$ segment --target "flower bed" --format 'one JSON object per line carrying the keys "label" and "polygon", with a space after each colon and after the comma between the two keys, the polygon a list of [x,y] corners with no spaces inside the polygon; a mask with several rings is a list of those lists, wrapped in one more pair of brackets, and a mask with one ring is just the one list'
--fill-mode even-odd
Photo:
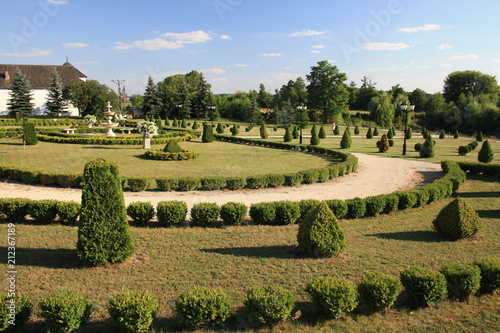
{"label": "flower bed", "polygon": [[165,152],[158,150],[147,150],[144,155],[149,159],[159,160],[166,161],[175,161],[195,159],[199,157],[199,152],[192,150],[184,150],[181,152],[177,153],[173,153]]}

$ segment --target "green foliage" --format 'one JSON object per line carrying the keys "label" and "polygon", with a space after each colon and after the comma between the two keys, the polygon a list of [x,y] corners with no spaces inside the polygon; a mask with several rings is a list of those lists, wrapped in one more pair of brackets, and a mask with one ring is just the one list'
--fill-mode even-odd
{"label": "green foliage", "polygon": [[393,138],[395,134],[395,129],[392,127],[388,129],[387,135],[388,139],[393,139]]}
{"label": "green foliage", "polygon": [[400,192],[396,192],[395,194],[399,196],[398,206],[399,210],[403,210],[412,208],[416,206],[417,202],[417,197],[415,193],[410,191],[402,191]]}
{"label": "green foliage", "polygon": [[77,188],[81,186],[82,179],[82,175],[77,173],[65,173],[63,174],[58,174],[57,177],[57,183],[61,186],[67,188]]}
{"label": "green foliage", "polygon": [[435,153],[434,150],[434,142],[431,136],[429,135],[426,139],[424,143],[421,148],[420,153],[420,157],[425,158],[433,157]]}
{"label": "green foliage", "polygon": [[352,144],[350,131],[349,128],[350,127],[346,127],[341,140],[340,145],[341,148],[344,149],[350,148]]}
{"label": "green foliage", "polygon": [[385,201],[386,202],[385,207],[383,211],[384,214],[389,214],[397,210],[399,205],[399,196],[395,194],[387,194],[389,195],[384,195]]}
{"label": "green foliage", "polygon": [[80,329],[81,327],[89,318],[91,310],[91,302],[83,295],[76,291],[70,290],[65,290],[56,292],[44,298],[39,302],[40,316],[43,318],[48,332],[54,333],[59,332],[71,332]]}
{"label": "green foliage", "polygon": [[23,198],[0,198],[0,214],[5,214],[7,221],[12,222],[19,222],[23,220],[28,213],[27,209],[29,204],[29,199]]}
{"label": "green foliage", "polygon": [[80,221],[78,232],[77,252],[79,257],[86,265],[95,266],[125,261],[133,254],[134,250],[129,230],[119,171],[116,164],[102,159],[97,159],[86,164],[84,169]]}
{"label": "green foliage", "polygon": [[420,152],[422,150],[423,144],[421,143],[416,143],[414,147],[414,149],[416,152]]}
{"label": "green foliage", "polygon": [[77,202],[73,201],[59,201],[56,206],[57,214],[61,223],[66,224],[75,224],[80,213],[81,208],[81,204]]}
{"label": "green foliage", "polygon": [[303,220],[299,227],[297,238],[299,246],[304,252],[314,257],[331,257],[339,254],[346,248],[346,237],[335,216],[328,206],[326,202],[323,201],[316,207],[309,212]]}
{"label": "green foliage", "polygon": [[134,192],[139,192],[147,190],[149,187],[151,182],[151,178],[147,177],[129,177],[131,178],[127,178],[127,184],[130,190]]}
{"label": "green foliage", "polygon": [[358,125],[356,124],[354,129],[354,133],[355,135],[359,135],[360,134],[360,130]]}
{"label": "green foliage", "polygon": [[148,291],[131,291],[126,289],[121,291],[117,294],[111,297],[108,303],[108,310],[111,317],[118,325],[121,332],[146,332],[152,324],[155,316],[158,311],[159,307],[156,296]]}
{"label": "green foliage", "polygon": [[494,153],[490,143],[487,139],[483,143],[481,148],[478,154],[478,161],[484,163],[488,163],[494,160]]}
{"label": "green foliage", "polygon": [[215,203],[208,203],[204,202],[202,203],[198,203],[193,205],[191,209],[191,220],[194,226],[206,227],[211,225],[211,223],[215,221],[219,216],[221,208]]}
{"label": "green foliage", "polygon": [[319,176],[318,170],[313,169],[311,170],[302,171],[301,173],[303,177],[303,181],[301,181],[305,184],[312,184],[318,182]]}
{"label": "green foliage", "polygon": [[476,133],[476,141],[481,142],[484,140],[484,136],[482,132],[480,131]]}
{"label": "green foliage", "polygon": [[167,227],[176,225],[181,223],[185,221],[188,209],[186,203],[182,201],[162,201],[158,203],[156,209],[157,213],[157,217],[160,224]]}
{"label": "green foliage", "polygon": [[28,214],[37,222],[43,224],[51,224],[56,217],[57,213],[57,202],[54,200],[50,200],[46,199],[44,200],[36,200],[30,201],[27,207],[28,209]]}
{"label": "green foliage", "polygon": [[400,279],[403,285],[406,289],[408,293],[410,301],[416,306],[423,307],[432,306],[437,302],[443,300],[447,295],[447,284],[446,279],[443,274],[431,270],[426,268],[417,267],[413,267],[400,272]]}
{"label": "green foliage", "polygon": [[378,136],[379,134],[378,126],[375,126],[374,130],[373,131],[373,136]]}
{"label": "green foliage", "polygon": [[172,127],[179,127],[179,120],[178,122],[177,118],[174,118],[173,122],[172,123]]}
{"label": "green foliage", "polygon": [[190,191],[194,190],[199,186],[200,180],[201,179],[190,177],[180,177],[182,178],[178,178],[177,190],[180,191]]}
{"label": "green foliage", "polygon": [[237,124],[233,124],[233,127],[231,128],[231,132],[233,136],[235,136],[239,134],[239,128]]}
{"label": "green foliage", "polygon": [[200,126],[198,122],[195,120],[192,126],[193,131],[194,130],[197,130]]}
{"label": "green foliage", "polygon": [[246,184],[246,179],[243,177],[229,177],[227,178],[226,179],[226,188],[230,190],[236,190],[245,188]]}
{"label": "green foliage", "polygon": [[373,134],[372,129],[373,128],[369,127],[366,135],[366,138],[369,139],[373,138]]}
{"label": "green foliage", "polygon": [[311,132],[311,136],[310,143],[312,145],[319,145],[320,141],[318,134],[318,133],[316,125],[313,125]]}
{"label": "green foliage", "polygon": [[250,208],[250,216],[254,223],[264,225],[273,225],[276,218],[276,208],[273,202],[264,202],[260,203],[252,204]]}
{"label": "green foliage", "polygon": [[366,212],[366,204],[365,200],[362,199],[357,197],[357,198],[345,200],[345,201],[347,205],[347,218],[353,219],[356,218],[361,218],[365,216]]}
{"label": "green foliage", "polygon": [[[0,332],[8,331],[10,327],[11,328],[15,328],[19,330],[29,319],[32,313],[32,304],[29,298],[16,292],[15,297],[9,297],[9,295],[4,295],[0,296]],[[13,324],[9,323],[9,321],[13,321]]]}
{"label": "green foliage", "polygon": [[182,161],[186,160],[195,159],[199,157],[200,153],[196,151],[192,150],[183,150],[179,153],[168,153],[163,151],[151,149],[145,152],[144,155],[147,158],[156,160],[167,161]]}
{"label": "green foliage", "polygon": [[154,208],[151,202],[132,202],[127,207],[127,213],[132,219],[136,225],[146,225],[154,216]]}
{"label": "green foliage", "polygon": [[382,195],[377,195],[379,196],[373,196],[365,198],[364,200],[366,204],[366,212],[365,216],[370,216],[368,217],[377,216],[383,212],[385,207],[386,207],[386,197]]}
{"label": "green foliage", "polygon": [[455,130],[454,135],[454,139],[458,139],[459,138],[459,134],[458,130]]}
{"label": "green foliage", "polygon": [[327,200],[325,201],[334,214],[337,218],[342,218],[347,215],[348,209],[347,204],[345,201],[337,199],[333,199],[331,200]]}
{"label": "green foliage", "polygon": [[320,203],[320,201],[315,199],[304,199],[299,202],[300,214],[300,218],[302,219],[313,209],[317,207]]}
{"label": "green foliage", "polygon": [[223,134],[224,132],[224,125],[223,127],[222,123],[218,123],[216,128],[216,132],[219,134]]}
{"label": "green foliage", "polygon": [[225,225],[240,225],[243,223],[248,210],[246,205],[242,203],[232,202],[227,202],[221,206],[220,215]]}
{"label": "green foliage", "polygon": [[449,264],[442,267],[441,272],[445,277],[447,282],[448,297],[461,301],[465,301],[478,292],[480,288],[481,275],[481,271],[478,266],[456,263]]}
{"label": "green foliage", "polygon": [[281,174],[268,174],[267,176],[266,174],[268,185],[267,183],[267,187],[279,187],[284,185],[285,183],[285,176]]}
{"label": "green foliage", "polygon": [[276,215],[274,223],[278,225],[285,225],[292,224],[296,223],[298,218],[300,217],[300,205],[298,202],[290,201],[278,201],[274,203],[275,207]]}
{"label": "green foliage", "polygon": [[368,308],[374,311],[379,311],[391,308],[402,290],[401,282],[397,278],[377,272],[370,272],[365,274],[358,286],[358,290],[361,300],[364,301]]}
{"label": "green foliage", "polygon": [[268,138],[268,134],[265,122],[262,119],[259,130],[260,136],[263,140],[264,139]]}
{"label": "green foliage", "polygon": [[333,134],[336,135],[340,135],[340,128],[337,124],[337,127],[336,125],[333,131]]}
{"label": "green foliage", "polygon": [[24,122],[23,125],[23,139],[25,144],[28,145],[36,145],[38,142],[35,126],[33,123],[29,122]]}
{"label": "green foliage", "polygon": [[386,134],[383,134],[380,141],[377,142],[377,146],[380,152],[385,152],[389,150],[389,141]]}
{"label": "green foliage", "polygon": [[185,119],[182,119],[181,126],[181,128],[187,128],[187,124]]}
{"label": "green foliage", "polygon": [[177,178],[169,177],[162,177],[156,179],[156,183],[159,190],[164,191],[169,191],[174,190],[177,188],[178,184],[178,180]]}
{"label": "green foliage", "polygon": [[445,139],[446,135],[445,134],[444,128],[443,130],[442,128],[439,134],[439,139]]}
{"label": "green foliage", "polygon": [[473,264],[479,267],[481,271],[481,280],[480,284],[481,286],[480,290],[485,293],[493,294],[500,290],[500,258],[480,258],[475,260]]}
{"label": "green foliage", "polygon": [[247,297],[244,303],[246,311],[252,319],[263,325],[272,325],[290,318],[295,304],[295,297],[293,293],[282,287],[269,285],[269,286],[251,288],[247,293]]}
{"label": "green foliage", "polygon": [[355,285],[345,279],[341,279],[330,277],[320,277],[315,279],[308,281],[305,291],[309,294],[316,307],[322,312],[334,319],[338,318],[350,312],[355,309],[358,303],[357,298],[357,293]]}
{"label": "green foliage", "polygon": [[246,186],[251,189],[257,189],[264,188],[268,187],[269,182],[268,181],[268,177],[265,175],[261,176],[246,177]]}
{"label": "green foliage", "polygon": [[178,296],[175,301],[175,310],[181,322],[186,326],[194,328],[203,327],[218,324],[224,322],[229,316],[230,298],[224,291],[219,288],[194,287],[185,291]]}
{"label": "green foliage", "polygon": [[318,135],[320,139],[325,139],[326,137],[326,132],[324,128],[324,126],[320,126],[319,132]]}
{"label": "green foliage", "polygon": [[482,221],[474,209],[462,198],[458,197],[445,207],[441,211],[433,222],[433,225],[440,235],[451,238],[456,240],[473,236],[482,228]]}
{"label": "green foliage", "polygon": [[211,176],[209,177],[204,177],[200,179],[200,183],[201,189],[209,191],[223,189],[226,185],[226,180],[224,177],[218,176]]}
{"label": "green foliage", "polygon": [[407,130],[406,134],[406,138],[407,140],[412,138],[412,133],[413,135],[412,130],[412,129],[410,126]]}
{"label": "green foliage", "polygon": [[293,128],[292,135],[293,139],[298,139],[300,135],[299,130],[297,126],[294,126]]}
{"label": "green foliage", "polygon": [[204,126],[203,127],[202,142],[206,143],[210,143],[214,141],[214,139],[213,128],[211,124],[206,123],[202,125]]}
{"label": "green foliage", "polygon": [[32,101],[33,99],[30,84],[26,74],[22,72],[18,67],[15,72],[11,87],[10,98],[7,103],[9,112],[11,115],[15,115],[17,119],[22,117],[31,115],[33,107]]}
{"label": "green foliage", "polygon": [[169,140],[165,146],[163,150],[163,152],[170,153],[179,153],[183,152],[183,151],[176,140]]}
{"label": "green foliage", "polygon": [[285,130],[284,141],[284,142],[288,142],[292,141],[293,138],[292,133],[291,126],[286,126]]}

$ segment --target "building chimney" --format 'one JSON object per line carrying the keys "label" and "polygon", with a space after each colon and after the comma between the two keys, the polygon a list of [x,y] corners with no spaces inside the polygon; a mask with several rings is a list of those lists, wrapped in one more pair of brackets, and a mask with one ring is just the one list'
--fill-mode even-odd
{"label": "building chimney", "polygon": [[4,76],[5,80],[10,80],[9,72],[6,68],[4,71]]}

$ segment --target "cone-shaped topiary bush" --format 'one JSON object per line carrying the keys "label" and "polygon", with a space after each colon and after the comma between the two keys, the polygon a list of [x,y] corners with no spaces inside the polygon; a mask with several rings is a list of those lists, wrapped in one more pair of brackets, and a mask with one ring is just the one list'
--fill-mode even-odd
{"label": "cone-shaped topiary bush", "polygon": [[459,138],[459,134],[458,130],[455,130],[454,135],[454,139],[458,139]]}
{"label": "cone-shaped topiary bush", "polygon": [[359,127],[357,124],[354,129],[354,133],[355,135],[359,135],[360,131]]}
{"label": "cone-shaped topiary bush", "polygon": [[383,134],[380,141],[378,143],[378,147],[380,152],[385,152],[389,150],[389,141],[386,134]]}
{"label": "cone-shaped topiary bush", "polygon": [[352,142],[351,140],[351,136],[349,128],[347,126],[342,137],[340,145],[342,149],[346,149],[351,147]]}
{"label": "cone-shaped topiary bush", "polygon": [[233,127],[231,128],[231,132],[233,136],[238,135],[239,133],[239,129],[237,124],[233,124]]}
{"label": "cone-shaped topiary bush", "polygon": [[29,122],[24,122],[23,125],[23,139],[25,144],[28,145],[36,145],[38,142],[35,126],[33,123]]}
{"label": "cone-shaped topiary bush", "polygon": [[393,138],[395,134],[395,129],[392,127],[388,129],[387,135],[388,139],[393,139]]}
{"label": "cone-shaped topiary bush", "polygon": [[310,143],[312,145],[319,145],[320,141],[318,134],[318,133],[316,125],[313,125],[311,132],[311,136]]}
{"label": "cone-shaped topiary bush", "polygon": [[439,134],[439,139],[445,139],[446,135],[445,134],[444,128],[443,130],[442,128]]}
{"label": "cone-shaped topiary bush", "polygon": [[370,127],[369,126],[366,136],[367,139],[371,139],[373,137],[372,128]]}
{"label": "cone-shaped topiary bush", "polygon": [[336,135],[340,135],[340,129],[338,125],[336,125],[333,131],[333,134]]}
{"label": "cone-shaped topiary bush", "polygon": [[432,135],[428,135],[425,142],[424,143],[421,148],[420,153],[419,151],[420,157],[425,158],[433,157],[435,153],[434,152],[434,142],[431,136]]}
{"label": "cone-shaped topiary bush", "polygon": [[484,140],[483,134],[480,130],[478,133],[477,131],[476,137],[476,141],[480,142]]}
{"label": "cone-shaped topiary bush", "polygon": [[293,139],[291,126],[286,126],[285,130],[284,141],[285,142],[289,142],[293,140],[291,139]]}
{"label": "cone-shaped topiary bush", "polygon": [[299,138],[300,134],[299,131],[298,126],[294,126],[293,128],[292,135],[294,139],[295,139]]}
{"label": "cone-shaped topiary bush", "polygon": [[408,140],[412,138],[412,129],[410,126],[408,129],[407,127],[406,138]]}
{"label": "cone-shaped topiary bush", "polygon": [[200,126],[198,122],[195,120],[192,126],[193,131],[194,130],[197,130]]}
{"label": "cone-shaped topiary bush", "polygon": [[445,207],[441,211],[433,222],[434,227],[440,235],[457,240],[473,236],[482,228],[482,221],[476,212],[466,201],[459,197]]}
{"label": "cone-shaped topiary bush", "polygon": [[204,122],[203,127],[202,142],[206,143],[210,143],[214,141],[214,139],[213,128],[211,124],[205,123]]}
{"label": "cone-shaped topiary bush", "polygon": [[259,128],[260,135],[262,139],[266,139],[268,136],[267,128],[265,122],[262,120],[260,124],[260,130]]}
{"label": "cone-shaped topiary bush", "polygon": [[78,231],[77,252],[79,257],[86,265],[95,266],[125,261],[133,254],[134,250],[129,229],[126,210],[122,191],[121,178],[116,164],[102,159],[97,159],[86,164],[83,175],[80,222]]}
{"label": "cone-shaped topiary bush", "polygon": [[216,128],[216,132],[219,134],[223,134],[224,132],[224,125],[223,127],[222,123],[218,123]]}
{"label": "cone-shaped topiary bush", "polygon": [[374,130],[373,131],[373,136],[378,136],[379,134],[378,126],[375,126]]}
{"label": "cone-shaped topiary bush", "polygon": [[324,126],[320,126],[319,134],[318,135],[320,139],[322,139],[326,138],[326,132],[324,128]]}
{"label": "cone-shaped topiary bush", "polygon": [[308,213],[299,227],[297,238],[299,247],[308,254],[315,257],[331,257],[341,253],[345,248],[346,244],[345,235],[335,216],[328,206],[326,202],[323,201],[315,208]]}
{"label": "cone-shaped topiary bush", "polygon": [[165,146],[163,150],[163,152],[172,153],[179,153],[184,152],[178,144],[176,140],[169,140]]}
{"label": "cone-shaped topiary bush", "polygon": [[491,146],[490,142],[486,139],[483,143],[481,148],[478,154],[478,160],[479,162],[488,163],[494,160],[494,153]]}

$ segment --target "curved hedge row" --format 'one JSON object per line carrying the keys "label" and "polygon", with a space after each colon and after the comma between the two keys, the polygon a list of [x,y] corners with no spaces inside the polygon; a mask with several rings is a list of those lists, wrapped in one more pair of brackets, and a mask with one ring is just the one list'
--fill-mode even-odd
{"label": "curved hedge row", "polygon": [[180,153],[176,153],[164,152],[160,150],[147,150],[144,155],[149,159],[167,161],[187,160],[199,158],[200,153],[196,151],[192,150],[184,150]]}
{"label": "curved hedge row", "polygon": [[495,164],[475,162],[457,162],[460,168],[465,172],[472,174],[477,174],[481,173],[485,175],[492,176],[500,176],[500,164]]}

